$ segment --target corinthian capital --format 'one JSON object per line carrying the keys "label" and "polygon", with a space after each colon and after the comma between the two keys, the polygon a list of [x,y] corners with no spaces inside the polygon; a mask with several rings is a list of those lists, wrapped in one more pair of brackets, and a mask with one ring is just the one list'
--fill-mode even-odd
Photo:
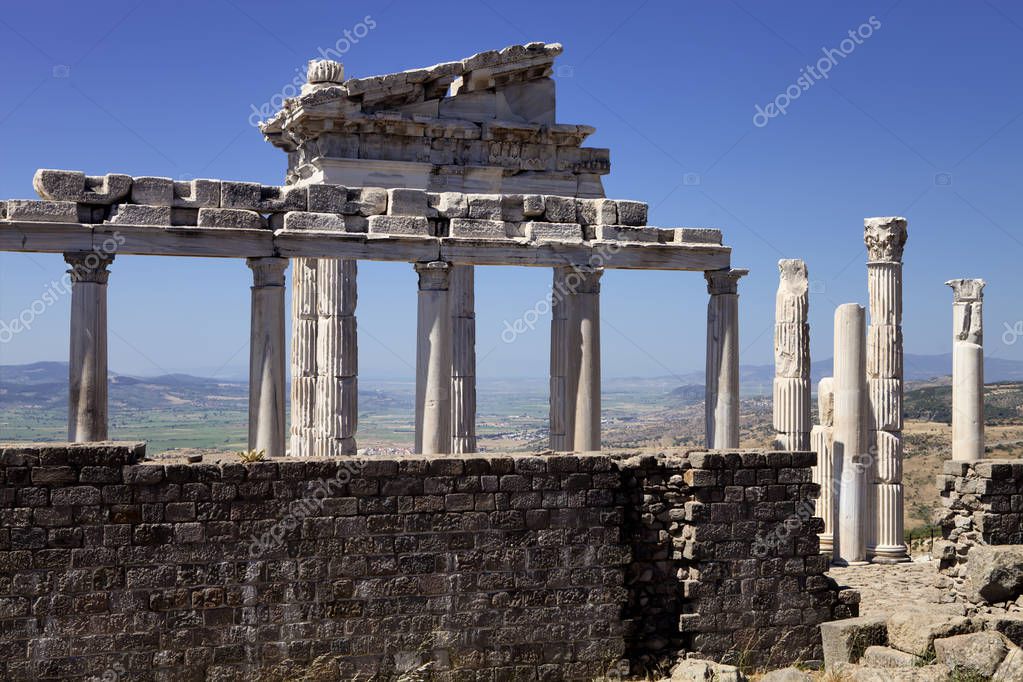
{"label": "corinthian capital", "polygon": [[904,248],[907,238],[907,220],[901,217],[877,217],[864,219],[864,239],[868,252],[868,261],[876,261],[901,262]]}
{"label": "corinthian capital", "polygon": [[736,294],[737,290],[738,280],[749,273],[749,269],[721,269],[705,271],[704,273],[707,284],[708,293],[712,295],[727,294]]}
{"label": "corinthian capital", "polygon": [[953,303],[980,301],[983,299],[983,289],[986,283],[983,279],[954,279],[946,282],[945,284],[953,289]]}
{"label": "corinthian capital", "polygon": [[109,272],[107,268],[114,259],[113,255],[93,251],[89,252],[64,253],[65,260],[71,267],[66,271],[70,274],[72,282],[93,282],[106,285],[109,277]]}

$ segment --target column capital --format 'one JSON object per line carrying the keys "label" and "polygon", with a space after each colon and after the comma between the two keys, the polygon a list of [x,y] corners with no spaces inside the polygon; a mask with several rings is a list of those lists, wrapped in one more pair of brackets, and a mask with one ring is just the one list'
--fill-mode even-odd
{"label": "column capital", "polygon": [[64,259],[71,266],[67,271],[73,283],[88,282],[103,284],[107,283],[109,275],[108,267],[114,259],[114,255],[101,253],[93,251],[84,252],[64,253]]}
{"label": "column capital", "polygon": [[605,269],[588,266],[572,265],[556,267],[555,271],[559,279],[555,285],[555,296],[573,294],[600,293],[600,281]]}
{"label": "column capital", "polygon": [[953,279],[945,282],[945,284],[953,289],[953,303],[968,302],[978,302],[983,300],[983,289],[987,283],[982,279]]}
{"label": "column capital", "polygon": [[707,284],[708,293],[712,295],[731,294],[737,294],[738,279],[749,274],[749,269],[721,269],[705,271],[704,274]]}
{"label": "column capital", "polygon": [[901,217],[875,217],[864,219],[864,241],[868,251],[868,262],[902,262],[903,250],[908,236],[906,219]]}
{"label": "column capital", "polygon": [[415,270],[419,275],[419,290],[424,291],[432,290],[439,291],[445,291],[449,289],[450,277],[449,278],[451,268],[450,264],[444,261],[432,261],[428,262],[418,262],[413,264]]}
{"label": "column capital", "polygon": [[257,287],[272,286],[283,286],[285,282],[284,273],[289,263],[289,259],[276,257],[261,257],[257,258],[247,258],[246,262],[248,266],[253,272],[253,286]]}

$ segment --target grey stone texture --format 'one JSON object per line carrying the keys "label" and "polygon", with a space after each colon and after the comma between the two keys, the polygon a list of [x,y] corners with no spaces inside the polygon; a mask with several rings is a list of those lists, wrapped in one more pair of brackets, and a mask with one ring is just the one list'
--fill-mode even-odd
{"label": "grey stone texture", "polygon": [[[693,453],[638,457],[614,455],[283,458],[245,464],[233,459],[192,463],[171,459],[145,462],[143,444],[0,445],[0,515],[6,521],[0,529],[0,678],[7,680],[87,680],[121,668],[123,679],[270,679],[274,673],[305,671],[322,655],[344,680],[394,675],[402,664],[432,662],[433,679],[596,679],[627,658],[665,663],[675,659],[676,646],[725,662],[746,651],[754,664],[821,657],[816,624],[832,617],[840,600],[822,573],[826,565],[816,553],[816,525],[812,523],[766,558],[750,558],[748,534],[769,531],[788,516],[796,501],[812,498],[808,453]],[[748,648],[746,638],[758,630],[768,634]]]}

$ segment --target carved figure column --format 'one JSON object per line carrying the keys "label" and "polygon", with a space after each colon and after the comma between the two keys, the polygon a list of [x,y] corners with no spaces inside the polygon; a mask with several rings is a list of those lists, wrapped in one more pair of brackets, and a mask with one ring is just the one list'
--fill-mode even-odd
{"label": "carved figure column", "polygon": [[899,217],[867,218],[864,222],[864,239],[868,252],[868,282],[870,310],[867,350],[867,370],[870,410],[869,414],[874,450],[871,478],[873,484],[868,491],[869,506],[864,519],[868,526],[867,548],[874,561],[881,563],[909,561],[908,550],[904,540],[902,468],[903,446],[902,429],[903,367],[902,302],[902,256],[907,237],[907,220]]}
{"label": "carved figure column", "polygon": [[982,304],[985,282],[981,279],[954,279],[945,283],[953,289],[953,350],[952,391],[952,459],[960,461],[974,461],[984,458],[985,441],[984,430],[984,389]]}
{"label": "carved figure column", "polygon": [[442,260],[425,263],[416,263],[414,267],[419,275],[417,359],[415,437],[415,452],[425,454],[443,454],[451,451],[451,380],[452,372],[451,349],[451,308],[449,299],[450,265]]}
{"label": "carved figure column", "polygon": [[797,259],[784,259],[779,261],[780,281],[776,297],[775,350],[775,375],[773,387],[773,419],[776,435],[774,446],[777,450],[805,451],[810,449],[811,411],[809,332],[808,317],[808,277],[805,262]]}
{"label": "carved figure column", "polygon": [[452,265],[450,271],[450,292],[452,336],[451,412],[452,453],[473,453],[477,451],[476,430],[476,372],[474,282],[474,267],[470,265]]}
{"label": "carved figure column", "polygon": [[108,439],[108,360],[107,297],[108,267],[115,256],[91,252],[64,254],[65,261],[71,266],[68,272],[72,285],[70,332],[68,438],[70,442],[85,442],[102,441]]}
{"label": "carved figure column", "polygon": [[293,456],[311,456],[315,454],[318,432],[316,406],[317,382],[317,328],[318,324],[317,301],[317,272],[318,258],[293,258],[292,290],[291,402],[290,445],[289,454]]}
{"label": "carved figure column", "polygon": [[824,531],[819,535],[820,543],[820,554],[832,554],[834,549],[834,536],[836,524],[836,493],[841,470],[840,463],[834,461],[833,437],[834,409],[833,378],[828,377],[821,379],[818,385],[818,400],[819,424],[814,426],[810,432],[811,450],[817,453],[817,464],[812,468],[813,482],[820,486],[820,493],[816,506],[816,515],[824,520]]}
{"label": "carved figure column", "polygon": [[247,258],[247,264],[252,271],[249,380],[248,448],[252,450],[261,450],[271,457],[284,456],[286,444],[285,421],[285,274],[289,259],[283,258]]}
{"label": "carved figure column", "polygon": [[313,450],[321,456],[332,457],[355,454],[357,447],[355,438],[358,414],[358,358],[356,308],[357,304],[357,260],[320,258],[317,264],[317,334],[316,338],[317,396],[317,444]]}
{"label": "carved figure column", "polygon": [[868,442],[865,414],[866,401],[864,329],[864,307],[851,303],[838,306],[835,315],[834,344],[834,412],[833,447],[836,469],[841,461],[838,507],[838,526],[834,541],[835,564],[853,565],[866,563],[866,533],[865,514],[872,512],[865,509],[867,480]]}
{"label": "carved figure column", "polygon": [[739,356],[738,333],[738,302],[737,285],[740,278],[749,272],[744,269],[724,269],[704,272],[710,297],[708,303],[705,416],[706,422],[706,446],[712,449],[737,448],[739,444]]}

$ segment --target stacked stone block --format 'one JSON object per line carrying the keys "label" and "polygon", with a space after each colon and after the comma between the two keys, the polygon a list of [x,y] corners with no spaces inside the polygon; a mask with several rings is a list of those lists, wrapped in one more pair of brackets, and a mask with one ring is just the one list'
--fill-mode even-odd
{"label": "stacked stone block", "polygon": [[[943,540],[935,544],[933,554],[940,560],[939,568],[942,578],[939,582],[949,600],[978,603],[977,595],[966,583],[970,551],[976,547],[1015,545],[1023,545],[1023,460],[1002,460],[989,459],[980,461],[946,461],[937,481],[943,508],[936,516],[936,521],[941,527]],[[1013,573],[1006,573],[1010,579]]]}
{"label": "stacked stone block", "polygon": [[698,657],[758,667],[778,665],[797,660],[819,660],[822,655],[818,624],[829,620],[857,615],[857,594],[840,590],[825,574],[829,559],[819,554],[817,534],[823,526],[812,510],[819,487],[810,482],[814,453],[738,452],[697,452],[678,455],[638,456],[623,462],[624,486],[632,501],[626,504],[625,530],[633,544],[633,562],[629,570],[630,600],[625,612],[633,629],[628,640],[630,658],[649,664],[669,650],[681,650]]}

